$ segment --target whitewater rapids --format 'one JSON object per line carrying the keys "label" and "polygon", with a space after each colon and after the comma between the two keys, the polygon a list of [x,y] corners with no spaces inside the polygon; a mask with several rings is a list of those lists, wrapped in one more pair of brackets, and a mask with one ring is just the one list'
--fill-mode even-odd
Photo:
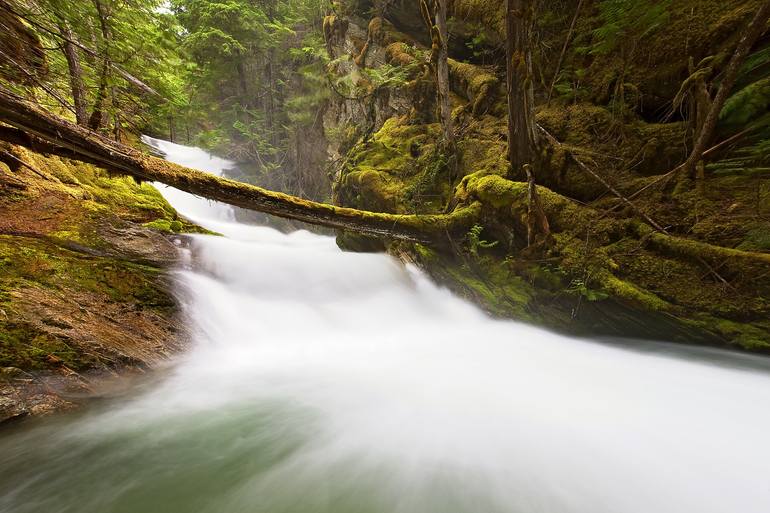
{"label": "whitewater rapids", "polygon": [[[232,209],[159,185],[159,189],[183,215],[225,236],[193,235],[186,266],[177,272],[185,316],[195,327],[196,343],[166,374],[140,387],[135,394],[83,412],[0,434],[0,511],[18,513],[252,513],[422,513],[427,512],[610,513],[768,513],[770,507],[770,365],[762,358],[695,348],[671,350],[668,345],[577,340],[513,322],[496,321],[431,282],[417,270],[384,255],[344,253],[329,238],[301,231],[286,235],[270,228],[237,223]],[[232,165],[198,149],[147,139],[174,162],[219,174]]]}

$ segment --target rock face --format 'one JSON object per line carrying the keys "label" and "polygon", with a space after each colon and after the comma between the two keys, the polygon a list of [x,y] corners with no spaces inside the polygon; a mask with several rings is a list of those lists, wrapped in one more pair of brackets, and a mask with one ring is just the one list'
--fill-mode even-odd
{"label": "rock face", "polygon": [[169,358],[186,343],[186,331],[172,289],[172,279],[168,271],[177,261],[182,236],[172,232],[198,229],[178,216],[153,187],[147,184],[139,185],[127,178],[113,178],[90,165],[37,154],[6,144],[0,150],[0,422],[32,414],[41,414],[69,407],[100,390],[106,378],[128,372],[141,372]]}

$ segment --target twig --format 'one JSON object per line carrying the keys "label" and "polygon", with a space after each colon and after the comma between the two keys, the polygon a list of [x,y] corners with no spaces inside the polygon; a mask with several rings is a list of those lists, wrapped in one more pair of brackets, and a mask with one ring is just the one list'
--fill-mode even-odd
{"label": "twig", "polygon": [[[705,159],[718,151],[756,129],[760,125],[754,124],[740,132],[717,144],[703,153],[702,158]],[[632,200],[649,189],[673,175],[679,171],[684,167],[684,163],[680,165],[668,172],[658,177],[653,181],[627,197]],[[618,208],[621,205],[615,205],[606,212],[610,212]]]}
{"label": "twig", "polygon": [[26,75],[28,79],[35,83],[60,103],[65,108],[74,113],[75,113],[74,109],[54,91],[40,81],[29,71],[10,56],[1,50],[0,51],[0,55],[16,66],[20,71]]}
{"label": "twig", "polygon": [[1,154],[13,160],[13,161],[30,170],[39,176],[44,179],[49,180],[50,178],[27,163],[10,153],[4,150],[0,150]]}
{"label": "twig", "polygon": [[552,96],[553,90],[557,81],[569,44],[571,40],[583,2],[583,0],[579,0],[578,4],[573,18],[559,58],[557,63],[552,81],[548,93],[546,103],[550,103]]}
{"label": "twig", "polygon": [[[582,169],[588,173],[611,192],[645,219],[645,221],[658,231],[666,234],[666,230],[648,215],[642,211],[639,207],[624,196],[613,186],[576,156],[573,152],[567,150],[574,162]],[[537,128],[544,134],[551,144],[559,148],[563,148],[563,144],[560,142],[547,131],[541,125],[537,124]]]}

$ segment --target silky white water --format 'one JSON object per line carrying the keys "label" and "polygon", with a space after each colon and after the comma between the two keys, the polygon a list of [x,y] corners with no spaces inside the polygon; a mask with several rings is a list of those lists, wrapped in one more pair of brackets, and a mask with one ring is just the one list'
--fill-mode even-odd
{"label": "silky white water", "polygon": [[[265,513],[461,512],[582,513],[767,513],[770,509],[770,372],[764,359],[694,348],[671,351],[665,345],[628,343],[644,350],[568,338],[516,323],[491,320],[477,309],[430,282],[423,274],[386,256],[343,253],[330,238],[302,232],[285,235],[269,228],[236,223],[231,209],[159,185],[161,191],[181,213],[225,237],[194,236],[187,267],[178,272],[178,283],[186,298],[185,314],[196,329],[195,345],[162,377],[140,386],[138,392],[83,413],[0,434],[0,512]],[[173,161],[219,174],[230,165],[199,150],[150,140]]]}

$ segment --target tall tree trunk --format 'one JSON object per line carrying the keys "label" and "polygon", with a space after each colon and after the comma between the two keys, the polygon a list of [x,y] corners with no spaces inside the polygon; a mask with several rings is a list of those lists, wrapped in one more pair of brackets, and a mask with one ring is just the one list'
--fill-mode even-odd
{"label": "tall tree trunk", "polygon": [[[271,146],[276,147],[278,146],[275,122],[275,91],[274,70],[275,50],[270,43],[267,54],[267,62],[265,68],[267,88],[265,99],[265,108],[266,128]],[[275,5],[273,0],[267,2],[267,16],[270,23],[274,22],[275,10]]]}
{"label": "tall tree trunk", "polygon": [[109,52],[111,33],[109,22],[110,11],[104,5],[101,0],[94,0],[94,5],[98,14],[102,37],[102,43],[101,48],[98,48],[102,58],[102,66],[99,81],[99,85],[91,116],[89,120],[88,125],[91,129],[96,130],[103,128],[106,124],[107,118],[105,111],[105,105],[107,100],[108,88],[108,76],[111,66]]}
{"label": "tall tree trunk", "polygon": [[692,175],[704,152],[713,138],[716,128],[719,116],[726,102],[737,79],[740,69],[745,61],[752,47],[765,31],[770,17],[770,1],[767,1],[760,7],[744,32],[728,65],[709,111],[705,119],[690,156],[680,169],[687,175]]}
{"label": "tall tree trunk", "polygon": [[93,130],[99,130],[105,125],[106,117],[104,110],[105,106],[107,91],[107,76],[109,68],[108,62],[104,60],[100,74],[99,84],[91,115],[88,122],[88,127]]}
{"label": "tall tree trunk", "polygon": [[275,123],[275,111],[273,67],[274,51],[272,48],[268,50],[267,61],[265,68],[267,90],[265,96],[265,127],[268,134],[268,140],[273,147],[277,147],[277,137]]}
{"label": "tall tree trunk", "polygon": [[447,14],[447,6],[448,0],[436,0],[435,11],[435,22],[440,40],[440,44],[436,69],[438,96],[440,113],[443,132],[443,138],[447,148],[450,153],[454,153],[455,149],[455,141],[450,98],[449,72],[448,65],[448,39]]}
{"label": "tall tree trunk", "polygon": [[74,43],[75,37],[66,21],[62,21],[59,25],[59,30],[65,37],[63,45],[63,51],[67,62],[69,74],[69,79],[76,117],[77,124],[83,126],[88,125],[87,103],[81,63],[78,49]]}
{"label": "tall tree trunk", "polygon": [[250,109],[251,107],[251,99],[249,95],[248,80],[247,80],[245,68],[242,56],[239,53],[236,58],[237,58],[236,67],[236,72],[238,77],[239,85],[241,90],[242,104],[245,108]]}
{"label": "tall tree trunk", "polygon": [[526,180],[525,165],[534,166],[537,142],[533,109],[534,97],[532,75],[532,64],[530,42],[535,0],[506,0],[506,79],[508,102],[508,157],[511,165],[510,178],[517,180]]}

